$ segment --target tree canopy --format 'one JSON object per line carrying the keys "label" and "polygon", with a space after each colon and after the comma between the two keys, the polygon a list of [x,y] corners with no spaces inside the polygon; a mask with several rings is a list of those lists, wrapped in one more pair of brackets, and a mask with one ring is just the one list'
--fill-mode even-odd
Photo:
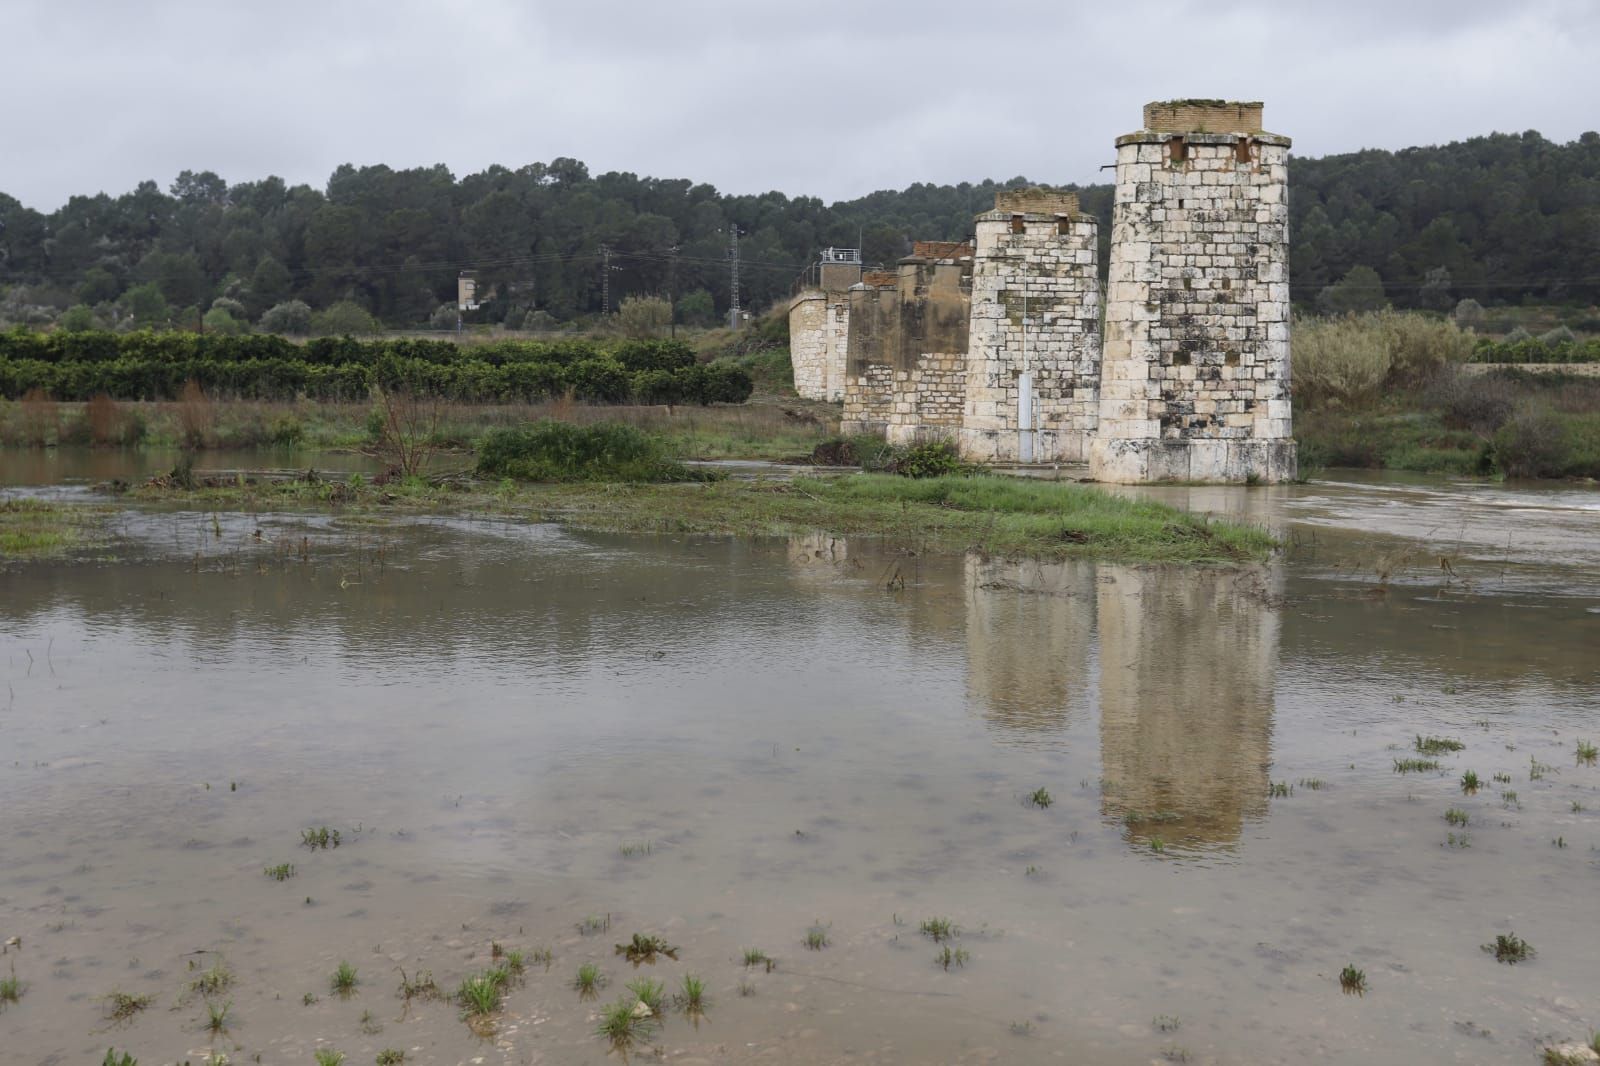
{"label": "tree canopy", "polygon": [[[730,231],[739,231],[742,306],[760,308],[784,296],[823,246],[862,247],[868,264],[889,264],[908,252],[911,239],[962,240],[999,188],[1028,184],[1025,178],[954,185],[918,184],[830,205],[806,196],[722,194],[710,185],[617,172],[594,175],[578,160],[562,158],[512,169],[498,166],[459,179],[444,167],[339,166],[322,190],[272,177],[230,185],[215,173],[185,171],[164,191],[151,180],[120,196],[77,196],[47,215],[0,194],[0,318],[24,303],[59,312],[79,304],[105,319],[146,326],[177,315],[190,324],[225,297],[227,319],[257,321],[268,310],[294,301],[349,317],[357,309],[392,327],[422,325],[454,299],[458,271],[475,270],[482,307],[468,321],[564,321],[599,312],[607,286],[612,310],[628,297],[679,295],[679,310],[712,321],[728,308]],[[1600,133],[1562,145],[1532,133],[1491,135],[1443,146],[1290,160],[1293,299],[1307,307],[1367,306],[1374,301],[1447,310],[1468,297],[1483,305],[1600,300]],[[1101,220],[1102,270],[1111,226],[1111,186],[1079,187],[1083,208]]]}

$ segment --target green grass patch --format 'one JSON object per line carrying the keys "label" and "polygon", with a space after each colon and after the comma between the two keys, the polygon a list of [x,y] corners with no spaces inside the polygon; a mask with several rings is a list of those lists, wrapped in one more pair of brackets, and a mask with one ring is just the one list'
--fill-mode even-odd
{"label": "green grass patch", "polygon": [[634,427],[618,423],[599,423],[583,427],[549,419],[528,428],[491,429],[479,442],[477,468],[479,475],[539,482],[662,482],[704,480],[704,475],[668,457],[663,441]]}
{"label": "green grass patch", "polygon": [[105,512],[104,508],[33,498],[0,499],[0,557],[38,557],[60,554],[96,540]]}
{"label": "green grass patch", "polygon": [[975,551],[1005,556],[1104,558],[1133,562],[1192,563],[1262,561],[1278,544],[1264,529],[1189,514],[1163,504],[1114,496],[1094,487],[981,474],[911,479],[877,473],[795,479],[677,484],[566,483],[537,485],[481,482],[436,484],[415,477],[377,487],[364,481],[254,481],[205,484],[189,489],[154,481],[133,491],[136,499],[163,503],[180,502],[209,509],[327,508],[434,513],[474,510],[603,531],[754,536],[794,536],[817,532],[875,538],[918,551]]}

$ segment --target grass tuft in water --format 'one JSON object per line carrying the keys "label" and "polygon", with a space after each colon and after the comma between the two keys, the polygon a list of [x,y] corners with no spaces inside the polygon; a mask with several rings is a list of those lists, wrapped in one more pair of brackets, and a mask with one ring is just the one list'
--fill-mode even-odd
{"label": "grass tuft in water", "polygon": [[341,843],[341,834],[339,830],[322,826],[302,830],[301,844],[313,850],[337,848]]}
{"label": "grass tuft in water", "polygon": [[623,997],[603,1010],[596,1032],[610,1041],[612,1048],[624,1056],[637,1043],[648,1035],[657,1023],[655,1016],[648,1009],[636,1010],[639,1001],[633,998]]}
{"label": "grass tuft in water", "polygon": [[1364,996],[1368,988],[1365,972],[1347,963],[1340,974],[1339,979],[1342,992],[1348,995]]}
{"label": "grass tuft in water", "polygon": [[1479,790],[1481,782],[1475,771],[1469,770],[1460,778],[1460,786],[1463,794],[1470,795],[1474,794]]}
{"label": "grass tuft in water", "polygon": [[703,979],[695,975],[690,974],[684,976],[682,990],[677,997],[677,1002],[686,1013],[693,1015],[703,1014],[708,1003]]}
{"label": "grass tuft in water", "polygon": [[825,927],[819,923],[810,927],[806,932],[803,939],[803,944],[808,950],[819,951],[825,948],[831,943]]}
{"label": "grass tuft in water", "polygon": [[585,936],[603,932],[609,931],[611,922],[609,913],[602,917],[590,915],[586,917],[576,925],[580,934]]}
{"label": "grass tuft in water", "polygon": [[1469,821],[1469,817],[1466,811],[1451,806],[1445,813],[1444,817],[1448,824],[1459,826],[1466,826]]}
{"label": "grass tuft in water", "polygon": [[[528,954],[528,958],[531,963],[542,966],[547,973],[553,964],[554,958],[553,951],[547,947],[534,948]],[[513,952],[508,957],[508,964],[514,960],[520,962],[521,953]],[[520,969],[513,967],[514,971],[520,973]]]}
{"label": "grass tuft in water", "polygon": [[631,858],[637,856],[646,856],[651,854],[652,846],[649,841],[642,842],[626,843],[620,846],[619,850],[621,855],[626,858]]}
{"label": "grass tuft in water", "polygon": [[199,995],[203,997],[212,997],[225,992],[233,983],[234,975],[224,960],[219,958],[207,969],[201,972],[189,983],[187,991],[191,995]]}
{"label": "grass tuft in water", "polygon": [[970,958],[970,953],[964,949],[958,948],[952,949],[951,945],[946,944],[936,953],[934,962],[948,972],[952,965],[962,968]]}
{"label": "grass tuft in water", "polygon": [[615,953],[623,955],[636,966],[642,963],[655,964],[658,955],[663,955],[676,961],[678,948],[669,944],[664,938],[657,935],[635,933],[629,943],[615,945]]}
{"label": "grass tuft in water", "polygon": [[1512,782],[1512,775],[1502,772],[1497,772],[1493,774],[1492,778],[1495,783],[1508,784]]}
{"label": "grass tuft in water", "polygon": [[117,991],[107,996],[107,1019],[116,1022],[126,1022],[148,1007],[153,1000],[149,995],[137,996]]}
{"label": "grass tuft in water", "polygon": [[1470,847],[1470,835],[1465,832],[1459,834],[1453,833],[1447,833],[1447,838],[1444,845],[1453,849],[1462,849]]}
{"label": "grass tuft in water", "polygon": [[129,1052],[123,1051],[120,1055],[113,1049],[109,1047],[101,1066],[138,1066],[138,1061]]}
{"label": "grass tuft in water", "polygon": [[1156,1029],[1162,1032],[1171,1032],[1176,1030],[1181,1027],[1181,1020],[1178,1016],[1162,1015],[1156,1015],[1152,1021],[1152,1026]]}
{"label": "grass tuft in water", "polygon": [[759,966],[764,966],[767,972],[771,972],[776,965],[775,960],[770,957],[763,951],[757,948],[746,948],[743,952],[743,965],[747,969]]}
{"label": "grass tuft in water", "polygon": [[496,968],[465,978],[459,987],[456,996],[457,1003],[469,1018],[481,1018],[493,1014],[499,1007],[508,976],[504,970]]}
{"label": "grass tuft in water", "polygon": [[405,1062],[405,1053],[402,1049],[386,1048],[378,1052],[375,1061],[376,1066],[399,1066]]}
{"label": "grass tuft in water", "polygon": [[428,999],[440,998],[441,993],[430,971],[418,971],[414,978],[408,976],[402,967],[398,967],[401,977],[398,994],[408,1002],[413,998]]}
{"label": "grass tuft in water", "polygon": [[741,980],[738,985],[738,992],[741,997],[750,997],[756,995],[756,988],[754,984],[747,980]]}
{"label": "grass tuft in water", "polygon": [[1041,809],[1048,808],[1054,802],[1053,798],[1046,788],[1040,787],[1028,796],[1028,801],[1031,805]]}
{"label": "grass tuft in water", "polygon": [[354,992],[359,983],[357,969],[346,961],[341,961],[330,980],[332,990],[337,994],[343,997],[348,997]]}
{"label": "grass tuft in water", "polygon": [[1439,770],[1441,766],[1437,760],[1433,759],[1405,758],[1407,759],[1394,759],[1394,771],[1401,774],[1426,772]]}
{"label": "grass tuft in water", "polygon": [[220,1004],[208,1000],[206,1004],[207,1014],[206,1027],[214,1034],[225,1030],[228,1017],[231,1007],[231,1001],[225,1001]]}
{"label": "grass tuft in water", "polygon": [[1415,750],[1420,754],[1432,756],[1448,753],[1458,752],[1464,749],[1464,743],[1457,739],[1433,736],[1425,736],[1417,735],[1415,739]]}
{"label": "grass tuft in water", "polygon": [[652,1015],[659,1016],[663,1013],[665,998],[665,983],[645,978],[640,978],[626,984],[627,990],[633,994],[637,1002],[648,1007]]}
{"label": "grass tuft in water", "polygon": [[314,1055],[317,1066],[342,1066],[346,1058],[345,1053],[330,1049],[324,1049],[315,1050]]}
{"label": "grass tuft in water", "polygon": [[1481,945],[1483,951],[1494,955],[1497,962],[1513,965],[1533,958],[1537,953],[1531,945],[1514,933],[1497,935],[1495,941]]}
{"label": "grass tuft in water", "polygon": [[574,983],[574,987],[579,993],[581,999],[591,999],[595,997],[599,988],[603,987],[607,981],[598,966],[592,962],[586,962],[579,967]]}
{"label": "grass tuft in water", "polygon": [[1284,782],[1269,782],[1269,798],[1285,798],[1293,794],[1293,787],[1286,781]]}
{"label": "grass tuft in water", "polygon": [[1576,759],[1578,764],[1594,766],[1600,756],[1600,748],[1590,741],[1579,739],[1576,743]]}
{"label": "grass tuft in water", "polygon": [[296,871],[294,865],[290,863],[282,863],[264,868],[264,876],[279,882],[285,881],[295,876]]}
{"label": "grass tuft in water", "polygon": [[937,943],[950,939],[959,934],[959,929],[950,919],[942,917],[933,917],[923,921],[920,926],[920,932]]}

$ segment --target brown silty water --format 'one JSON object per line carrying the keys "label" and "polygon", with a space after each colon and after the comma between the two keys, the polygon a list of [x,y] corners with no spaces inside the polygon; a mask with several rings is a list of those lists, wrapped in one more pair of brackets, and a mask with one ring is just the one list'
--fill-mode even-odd
{"label": "brown silty water", "polygon": [[[1217,570],[906,556],[868,542],[600,536],[499,520],[175,513],[127,510],[111,543],[67,562],[8,563],[1,572],[0,937],[21,937],[0,959],[23,993],[0,1009],[0,1061],[97,1064],[113,1044],[148,1066],[225,1053],[232,1062],[307,1063],[321,1046],[361,1064],[394,1047],[413,1063],[584,1063],[617,1057],[593,1028],[629,980],[704,977],[711,1002],[697,1024],[674,1008],[633,1057],[681,1062],[1402,1062],[1521,1063],[1600,1024],[1600,961],[1587,941],[1600,877],[1600,771],[1574,757],[1579,738],[1600,742],[1600,509],[1595,492],[1385,480],[1258,490],[1153,490],[1214,511],[1256,514],[1291,544],[1272,566]],[[445,991],[491,964],[491,943],[554,956],[531,966],[487,1031],[474,1032],[453,1003],[400,998],[400,972],[430,971]],[[234,974],[226,1031],[213,1037],[188,982],[220,956]],[[1420,733],[1461,739],[1436,772],[1396,773]],[[634,970],[613,948],[636,932],[665,935],[680,954]],[[1539,950],[1528,963],[1501,966],[1479,946],[1513,930]],[[950,918],[965,959],[944,970],[921,922]],[[130,1022],[105,1019],[112,991],[153,997]],[[571,987],[586,960],[610,979],[593,1002]],[[334,995],[329,978],[341,960],[358,968],[355,995]],[[1342,995],[1337,975],[1348,964],[1366,972],[1366,995]],[[339,848],[307,850],[302,829],[339,828]],[[777,958],[773,971],[741,965],[747,947]],[[262,870],[287,861],[296,875],[279,883]]]}

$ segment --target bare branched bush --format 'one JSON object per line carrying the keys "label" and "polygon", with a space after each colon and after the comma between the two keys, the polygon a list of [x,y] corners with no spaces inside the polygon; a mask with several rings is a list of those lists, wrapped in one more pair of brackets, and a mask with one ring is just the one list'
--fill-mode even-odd
{"label": "bare branched bush", "polygon": [[18,436],[19,442],[27,445],[42,447],[59,438],[60,420],[59,405],[42,390],[36,387],[27,391],[22,397],[19,405]]}
{"label": "bare branched bush", "polygon": [[215,406],[197,381],[191,379],[184,384],[176,409],[181,446],[187,449],[196,450],[205,448],[214,437],[217,416]]}
{"label": "bare branched bush", "polygon": [[1563,473],[1563,465],[1569,451],[1566,428],[1549,408],[1536,402],[1528,402],[1519,407],[1494,436],[1495,464],[1509,477],[1560,477]]}
{"label": "bare branched bush", "polygon": [[122,443],[124,418],[118,404],[103,392],[91,398],[84,406],[84,418],[87,425],[90,443],[101,446]]}
{"label": "bare branched bush", "polygon": [[425,470],[437,446],[436,437],[441,423],[443,408],[437,399],[419,396],[408,390],[376,390],[376,411],[381,415],[381,428],[374,446],[376,454],[404,477],[420,476]]}
{"label": "bare branched bush", "polygon": [[1487,440],[1510,418],[1516,404],[1518,391],[1514,384],[1500,373],[1470,374],[1453,365],[1440,368],[1424,393],[1423,402],[1426,407],[1439,410],[1445,425],[1450,428],[1468,430]]}

